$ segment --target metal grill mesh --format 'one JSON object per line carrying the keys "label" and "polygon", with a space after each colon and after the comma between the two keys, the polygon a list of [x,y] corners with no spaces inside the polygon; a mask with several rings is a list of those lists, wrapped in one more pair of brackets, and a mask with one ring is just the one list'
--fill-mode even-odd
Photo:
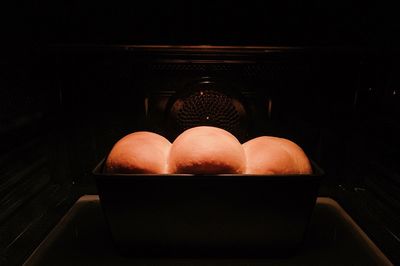
{"label": "metal grill mesh", "polygon": [[243,124],[243,118],[245,114],[244,108],[239,101],[228,96],[221,92],[214,90],[207,89],[205,90],[198,90],[187,96],[186,97],[177,99],[172,106],[170,117],[172,117],[176,135],[187,129],[198,126],[215,126],[227,130],[240,139],[243,135],[245,128]]}

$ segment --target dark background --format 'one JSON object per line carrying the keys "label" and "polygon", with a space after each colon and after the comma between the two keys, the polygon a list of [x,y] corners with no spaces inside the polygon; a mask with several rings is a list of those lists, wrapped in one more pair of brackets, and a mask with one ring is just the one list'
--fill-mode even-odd
{"label": "dark background", "polygon": [[[327,173],[319,195],[331,196],[339,202],[393,261],[400,263],[400,244],[397,237],[400,233],[400,171],[398,161],[400,148],[399,100],[400,90],[399,43],[400,21],[395,8],[381,3],[346,1],[218,1],[214,3],[194,1],[152,1],[124,3],[81,1],[39,1],[28,3],[11,3],[1,8],[0,115],[0,265],[20,265],[80,195],[87,193],[96,193],[91,171],[117,140],[125,134],[141,129],[145,91],[141,85],[142,72],[132,65],[137,56],[128,50],[99,46],[143,44],[284,46],[311,48],[299,56],[283,52],[264,59],[272,63],[259,71],[267,85],[253,85],[254,90],[274,97],[273,118],[269,122],[278,124],[282,135],[296,141]],[[167,89],[173,78],[182,75],[178,73],[171,75],[167,66],[156,80],[148,77],[154,86]],[[188,71],[184,75],[202,75]],[[234,71],[227,76],[238,78]]]}
{"label": "dark background", "polygon": [[13,43],[23,45],[29,44],[41,45],[51,43],[86,43],[109,44],[157,43],[194,44],[223,44],[316,45],[355,45],[389,47],[395,47],[396,32],[399,28],[399,20],[393,7],[372,1],[359,2],[355,1],[247,1],[243,2],[221,1],[212,2],[208,1],[152,1],[132,2],[127,4],[119,3],[101,3],[90,1],[39,1],[35,3],[22,4],[3,8],[2,25],[4,29],[3,34],[3,43]]}

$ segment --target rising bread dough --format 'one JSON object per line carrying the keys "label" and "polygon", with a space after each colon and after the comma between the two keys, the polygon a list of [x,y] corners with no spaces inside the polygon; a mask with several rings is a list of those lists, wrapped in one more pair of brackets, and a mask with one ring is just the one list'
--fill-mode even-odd
{"label": "rising bread dough", "polygon": [[167,139],[155,133],[142,131],[129,134],[117,142],[112,149],[106,160],[104,170],[108,173],[135,174],[172,174],[176,173],[201,174],[265,174],[269,175],[280,174],[312,174],[312,169],[309,161],[303,150],[296,144],[288,139],[266,136],[255,138],[241,145],[233,135],[222,129],[214,127],[202,126],[189,129],[178,136],[172,145]]}
{"label": "rising bread dough", "polygon": [[190,128],[178,136],[171,146],[170,154],[168,163],[170,173],[210,174],[225,174],[229,173],[238,174],[244,173],[246,164],[245,154],[242,146],[235,136],[228,132],[220,128],[205,126]]}
{"label": "rising bread dough", "polygon": [[255,138],[243,144],[247,162],[246,173],[251,174],[312,174],[312,169],[310,163],[305,153],[298,145],[291,141],[286,139],[267,136],[264,136]]}
{"label": "rising bread dough", "polygon": [[115,144],[107,158],[105,165],[105,172],[110,173],[133,174],[163,174],[167,173],[167,159],[171,144],[167,139],[155,133],[140,131],[128,135],[124,137]]}

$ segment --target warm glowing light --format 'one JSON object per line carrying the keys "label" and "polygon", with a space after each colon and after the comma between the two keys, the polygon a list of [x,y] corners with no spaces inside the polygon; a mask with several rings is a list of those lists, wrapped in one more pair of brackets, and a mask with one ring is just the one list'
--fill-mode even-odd
{"label": "warm glowing light", "polygon": [[145,115],[147,116],[148,114],[148,100],[150,100],[146,97],[144,100]]}
{"label": "warm glowing light", "polygon": [[267,103],[268,117],[271,118],[272,114],[272,99],[268,99]]}

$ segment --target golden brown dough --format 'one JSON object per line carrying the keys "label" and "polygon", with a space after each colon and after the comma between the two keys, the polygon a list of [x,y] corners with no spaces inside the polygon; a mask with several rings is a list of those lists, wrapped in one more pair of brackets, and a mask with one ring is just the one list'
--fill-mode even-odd
{"label": "golden brown dough", "polygon": [[265,136],[255,138],[247,142],[242,145],[245,151],[247,163],[246,170],[246,174],[312,174],[312,169],[310,163],[305,153],[298,145],[291,141],[283,138]]}
{"label": "golden brown dough", "polygon": [[173,143],[171,147],[169,159],[169,173],[212,174],[217,174],[230,173],[237,174],[244,173],[246,160],[243,148],[238,140],[231,133],[219,128],[207,126],[202,126],[189,129],[179,135]]}
{"label": "golden brown dough", "polygon": [[128,135],[124,137],[115,144],[107,158],[105,165],[105,172],[110,173],[133,174],[163,174],[167,173],[167,160],[171,144],[167,139],[155,133],[143,131],[139,131]]}

